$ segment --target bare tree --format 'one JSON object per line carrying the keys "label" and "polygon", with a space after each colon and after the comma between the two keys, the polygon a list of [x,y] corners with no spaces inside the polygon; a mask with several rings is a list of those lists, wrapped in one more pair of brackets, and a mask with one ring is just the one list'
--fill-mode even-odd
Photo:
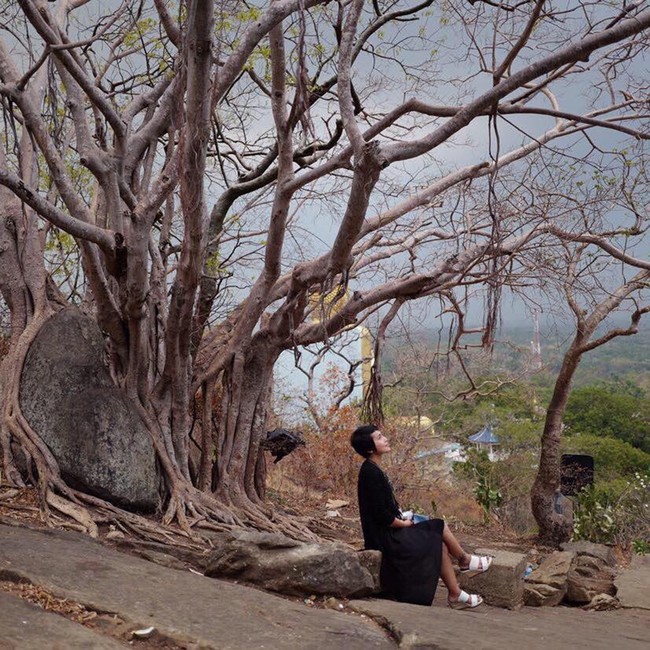
{"label": "bare tree", "polygon": [[[610,239],[592,233],[571,235],[563,232],[568,264],[568,272],[563,282],[563,290],[568,304],[575,319],[575,333],[563,357],[547,412],[542,436],[539,468],[531,492],[533,513],[538,524],[540,539],[554,545],[569,540],[573,532],[572,523],[563,513],[557,513],[554,507],[555,495],[560,485],[560,449],[564,415],[571,390],[571,384],[583,355],[618,337],[636,335],[642,317],[650,311],[648,300],[650,285],[650,262],[636,258],[613,246]],[[594,261],[593,248],[604,252],[607,260],[604,265],[612,265],[612,260],[637,272],[629,278],[630,271],[623,271],[623,278],[617,286],[601,286],[599,291],[593,287],[586,288]],[[607,318],[626,306],[630,313],[628,326],[607,326]],[[595,277],[603,275],[602,265]]]}
{"label": "bare tree", "polygon": [[[272,514],[263,501],[263,440],[274,364],[283,350],[322,341],[378,310],[426,296],[444,295],[455,287],[486,283],[493,298],[488,311],[486,344],[493,330],[503,268],[549,230],[549,223],[500,210],[495,199],[497,174],[544,149],[602,130],[633,139],[647,139],[646,91],[628,63],[645,52],[650,11],[637,4],[621,13],[576,2],[559,9],[544,1],[506,5],[452,3],[438,10],[430,0],[418,4],[274,0],[266,10],[191,0],[182,4],[179,23],[162,2],[125,0],[110,16],[93,16],[94,3],[86,0],[59,0],[54,11],[43,0],[19,0],[18,6],[5,2],[4,38],[0,43],[0,94],[6,131],[0,162],[2,202],[0,289],[11,310],[12,351],[2,364],[3,418],[0,426],[5,474],[16,484],[23,482],[11,455],[11,440],[25,448],[36,465],[43,495],[59,495],[121,515],[108,504],[70,489],[61,478],[55,460],[20,412],[19,383],[25,356],[43,323],[67,301],[43,261],[46,237],[61,230],[77,240],[82,267],[83,299],[110,341],[112,374],[136,404],[150,432],[166,481],[164,521],[248,522],[270,529]],[[487,121],[494,146],[464,166],[441,162],[444,148]],[[552,88],[578,78],[594,96],[594,106],[577,112],[562,108]],[[532,116],[555,122],[505,150],[501,128]],[[337,287],[351,296],[339,310],[310,321],[310,295],[326,296]],[[197,394],[203,394],[201,457],[193,460],[189,443],[191,408]],[[488,184],[488,207],[472,212],[463,205],[467,185]],[[319,246],[302,212],[333,219],[327,243]],[[445,61],[446,81],[432,51],[447,38],[460,39]],[[434,94],[449,101],[439,106],[420,99]],[[220,415],[213,431],[214,400],[220,401]],[[301,534],[289,521],[283,529]]]}

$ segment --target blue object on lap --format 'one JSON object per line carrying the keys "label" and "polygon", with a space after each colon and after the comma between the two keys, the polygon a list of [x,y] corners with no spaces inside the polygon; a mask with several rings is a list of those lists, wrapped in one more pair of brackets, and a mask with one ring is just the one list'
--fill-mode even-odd
{"label": "blue object on lap", "polygon": [[414,514],[413,517],[414,524],[416,524],[420,523],[424,521],[429,521],[430,517],[426,515]]}

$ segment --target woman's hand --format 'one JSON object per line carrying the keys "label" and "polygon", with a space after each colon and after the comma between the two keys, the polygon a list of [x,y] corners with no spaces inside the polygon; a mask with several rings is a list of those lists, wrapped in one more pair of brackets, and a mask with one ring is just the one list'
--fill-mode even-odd
{"label": "woman's hand", "polygon": [[405,519],[407,520],[395,518],[393,522],[390,525],[390,527],[398,528],[405,527],[409,527],[414,525],[414,521],[410,519]]}

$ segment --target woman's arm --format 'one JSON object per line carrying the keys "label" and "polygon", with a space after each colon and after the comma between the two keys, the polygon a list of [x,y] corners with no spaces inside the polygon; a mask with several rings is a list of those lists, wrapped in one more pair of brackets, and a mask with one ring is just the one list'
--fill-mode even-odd
{"label": "woman's arm", "polygon": [[395,528],[400,528],[409,527],[413,525],[414,525],[414,521],[410,519],[405,519],[407,520],[395,518],[393,522],[389,526]]}

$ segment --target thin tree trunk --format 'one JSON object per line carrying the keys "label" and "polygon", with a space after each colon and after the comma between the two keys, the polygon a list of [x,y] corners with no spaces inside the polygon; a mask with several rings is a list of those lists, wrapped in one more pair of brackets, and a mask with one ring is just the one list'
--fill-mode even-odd
{"label": "thin tree trunk", "polygon": [[561,514],[554,512],[555,494],[559,488],[561,457],[560,449],[563,419],[570,393],[572,380],[580,362],[581,354],[578,350],[579,344],[575,339],[564,359],[548,409],[541,442],[541,452],[538,472],[531,491],[532,510],[539,527],[539,534],[542,541],[556,546],[570,539],[572,532],[572,523]]}

